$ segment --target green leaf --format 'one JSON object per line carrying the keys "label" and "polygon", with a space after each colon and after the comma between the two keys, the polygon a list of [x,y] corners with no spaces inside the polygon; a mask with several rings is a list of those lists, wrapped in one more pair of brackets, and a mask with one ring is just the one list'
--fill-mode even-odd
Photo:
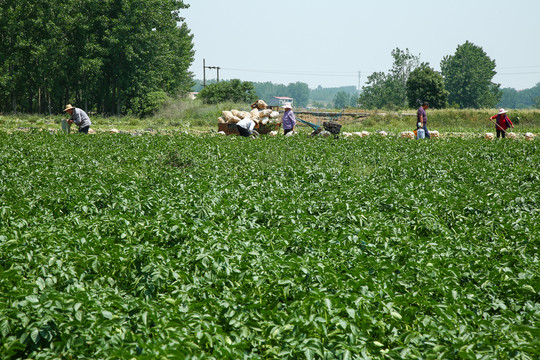
{"label": "green leaf", "polygon": [[112,319],[113,317],[113,316],[112,312],[106,310],[102,310],[102,315],[107,319]]}
{"label": "green leaf", "polygon": [[146,327],[148,324],[148,312],[146,311],[145,310],[142,314],[143,325],[144,324]]}
{"label": "green leaf", "polygon": [[36,283],[41,291],[42,290],[46,287],[46,284],[43,278],[39,277],[36,281]]}
{"label": "green leaf", "polygon": [[9,321],[8,319],[4,319],[0,324],[0,333],[5,339],[9,333],[11,329],[10,326]]}
{"label": "green leaf", "polygon": [[34,295],[29,295],[24,298],[31,303],[39,303],[39,299],[38,296]]}
{"label": "green leaf", "polygon": [[30,337],[32,341],[36,344],[37,344],[40,336],[40,333],[38,328],[33,328],[30,334]]}

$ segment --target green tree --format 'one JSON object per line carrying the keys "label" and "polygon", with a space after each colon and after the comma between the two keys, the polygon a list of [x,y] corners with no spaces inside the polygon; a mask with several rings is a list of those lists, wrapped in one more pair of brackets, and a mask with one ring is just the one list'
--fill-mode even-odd
{"label": "green tree", "polygon": [[500,85],[492,82],[495,73],[495,61],[490,59],[481,47],[475,45],[468,41],[464,44],[458,46],[454,55],[450,56],[445,56],[441,62],[441,71],[445,81],[446,88],[449,92],[448,100],[451,105],[455,104],[462,108],[475,108],[494,107],[499,101],[501,94],[499,88]]}
{"label": "green tree", "polygon": [[518,92],[518,97],[519,101],[518,104],[522,105],[521,107],[525,108],[530,107],[539,108],[538,101],[540,98],[540,82],[533,87],[529,89],[523,89]]}
{"label": "green tree", "polygon": [[335,108],[344,108],[350,105],[350,96],[346,93],[342,91],[340,92],[339,92],[335,95],[333,100],[333,104]]}
{"label": "green tree", "polygon": [[368,76],[367,82],[367,86],[362,87],[362,91],[358,98],[358,102],[361,107],[368,109],[378,109],[394,107],[399,103],[399,99],[396,103],[395,95],[397,92],[395,89],[397,85],[394,80],[390,75],[383,72],[375,72]]}
{"label": "green tree", "polygon": [[528,89],[518,90],[511,88],[505,88],[501,89],[502,95],[497,107],[511,108],[515,109],[532,108],[538,108],[538,99],[540,99],[540,83],[538,83],[533,87]]}
{"label": "green tree", "polygon": [[90,110],[109,113],[132,112],[144,112],[164,96],[180,94],[190,90],[192,83],[192,74],[187,70],[193,61],[193,38],[179,13],[189,6],[180,0],[137,0],[129,1],[107,0],[40,0],[30,1],[2,0],[0,4],[0,105],[0,111],[42,112],[45,107],[58,112],[67,103]]}
{"label": "green tree", "polygon": [[[350,95],[357,93],[357,88],[354,86],[350,86],[334,87],[324,88],[320,85],[316,88],[310,90],[310,100],[315,101],[326,103],[331,103],[336,95],[336,94],[340,92],[344,92]],[[356,106],[356,97],[355,100],[355,104]]]}
{"label": "green tree", "polygon": [[419,56],[415,56],[411,54],[407,48],[404,52],[398,48],[395,48],[391,53],[394,60],[392,68],[390,72],[394,90],[393,101],[396,105],[405,105],[407,102],[407,89],[406,87],[407,81],[412,71],[418,67],[419,63]]}
{"label": "green tree", "polygon": [[300,107],[306,107],[309,100],[310,94],[310,90],[308,84],[301,82],[292,83],[288,84],[287,89],[288,93],[286,96],[292,97],[294,100],[295,106]]}
{"label": "green tree", "polygon": [[443,78],[441,74],[433,69],[426,63],[422,63],[420,66],[412,71],[409,76],[406,85],[406,89],[409,107],[415,108],[419,106],[419,103],[425,101],[429,102],[431,108],[443,108],[447,107],[448,90],[445,90]]}
{"label": "green tree", "polygon": [[501,90],[501,94],[502,94],[498,104],[497,103],[497,107],[500,107],[514,109],[518,108],[519,100],[519,93],[516,89],[512,88],[502,88]]}
{"label": "green tree", "polygon": [[533,107],[537,109],[540,109],[540,96],[533,98]]}
{"label": "green tree", "polygon": [[280,84],[276,84],[269,82],[255,82],[253,84],[257,95],[259,99],[264,99],[267,103],[273,96],[288,96],[289,92],[286,85]]}
{"label": "green tree", "polygon": [[257,98],[252,82],[243,82],[237,79],[233,79],[228,81],[221,81],[221,82],[208,85],[199,92],[198,97],[208,104],[215,104],[228,101],[235,102],[254,102]]}
{"label": "green tree", "polygon": [[349,106],[352,107],[357,107],[358,103],[358,96],[356,93],[356,92],[349,95]]}
{"label": "green tree", "polygon": [[388,73],[376,72],[368,76],[367,86],[364,86],[358,100],[360,106],[368,109],[383,108],[397,108],[406,106],[407,102],[407,98],[406,83],[411,72],[418,66],[419,60],[419,56],[411,55],[408,49],[404,51],[397,48],[390,53],[394,59],[393,65]]}

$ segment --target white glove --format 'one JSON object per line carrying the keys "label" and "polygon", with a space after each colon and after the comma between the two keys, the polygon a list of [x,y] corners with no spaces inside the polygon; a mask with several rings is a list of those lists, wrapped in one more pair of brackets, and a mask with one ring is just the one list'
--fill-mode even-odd
{"label": "white glove", "polygon": [[422,127],[422,125],[419,121],[417,124],[418,127]]}

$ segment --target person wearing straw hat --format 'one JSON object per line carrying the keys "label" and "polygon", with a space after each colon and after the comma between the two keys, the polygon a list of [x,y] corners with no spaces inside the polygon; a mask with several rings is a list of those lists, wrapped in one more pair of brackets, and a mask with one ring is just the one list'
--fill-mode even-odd
{"label": "person wearing straw hat", "polygon": [[496,119],[495,123],[496,127],[497,138],[501,137],[504,138],[506,137],[506,130],[510,127],[514,128],[514,125],[506,114],[508,112],[503,108],[501,108],[498,113],[498,114],[491,117],[490,116],[490,120],[492,120]]}
{"label": "person wearing straw hat", "polygon": [[86,112],[79,108],[74,107],[69,103],[63,111],[70,114],[70,118],[67,120],[69,124],[75,123],[79,127],[79,133],[89,134],[88,133],[91,123],[91,121],[89,117]]}
{"label": "person wearing straw hat", "polygon": [[284,136],[291,132],[294,132],[296,123],[296,119],[293,111],[292,110],[292,106],[290,103],[286,103],[281,107],[285,109],[285,111],[282,120],[282,124],[284,132]]}

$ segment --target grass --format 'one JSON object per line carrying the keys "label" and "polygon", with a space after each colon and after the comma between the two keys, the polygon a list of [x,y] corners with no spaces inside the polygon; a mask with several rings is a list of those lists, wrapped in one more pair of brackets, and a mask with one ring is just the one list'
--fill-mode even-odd
{"label": "grass", "polygon": [[[497,113],[497,109],[484,109],[480,110],[470,109],[457,110],[453,109],[432,110],[428,109],[428,129],[436,130],[444,132],[478,132],[493,131],[495,126],[488,118]],[[357,131],[364,130],[373,131],[377,130],[394,131],[403,131],[415,129],[416,116],[414,110],[409,110],[396,113],[375,114],[363,120],[345,124],[346,131]],[[516,126],[514,132],[536,132],[540,131],[540,110],[516,110],[509,112],[509,117]]]}
{"label": "grass", "polygon": [[[106,131],[114,128],[120,130],[129,131],[149,129],[160,130],[199,131],[208,132],[217,130],[217,119],[223,110],[249,110],[249,104],[235,103],[223,103],[215,105],[204,104],[197,100],[170,100],[153,116],[142,118],[131,116],[110,116],[92,115],[93,128],[98,131]],[[428,128],[442,132],[485,132],[494,130],[494,125],[488,118],[497,113],[497,109],[459,109],[428,109]],[[373,112],[370,117],[351,120],[344,120],[342,131],[352,132],[365,130],[370,131],[384,130],[388,132],[397,132],[415,129],[415,109],[407,109],[393,113],[387,113]],[[0,116],[0,129],[32,128],[59,129],[61,119],[66,116],[62,114],[52,115],[6,114]],[[528,132],[540,132],[540,110],[509,110],[509,116],[516,126],[514,131],[519,133]],[[298,128],[309,133],[310,128],[302,126]]]}

